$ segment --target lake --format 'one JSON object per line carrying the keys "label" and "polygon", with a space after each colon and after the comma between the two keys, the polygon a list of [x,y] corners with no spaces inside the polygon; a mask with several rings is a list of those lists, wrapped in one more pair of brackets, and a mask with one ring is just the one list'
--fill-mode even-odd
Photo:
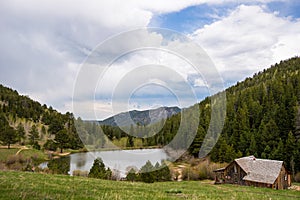
{"label": "lake", "polygon": [[[135,167],[139,169],[149,160],[154,166],[156,162],[161,163],[161,160],[167,160],[169,157],[163,149],[139,149],[137,150],[122,150],[104,151],[88,152],[71,154],[68,159],[64,158],[61,159],[63,160],[57,159],[58,163],[61,161],[61,164],[66,161],[68,163],[63,165],[69,165],[68,169],[68,174],[72,175],[74,170],[89,171],[93,164],[94,160],[98,157],[102,158],[103,161],[106,167],[108,167],[112,170],[118,170],[121,177],[125,177],[128,167]],[[45,168],[46,166],[50,167],[48,163],[42,163],[40,168]]]}

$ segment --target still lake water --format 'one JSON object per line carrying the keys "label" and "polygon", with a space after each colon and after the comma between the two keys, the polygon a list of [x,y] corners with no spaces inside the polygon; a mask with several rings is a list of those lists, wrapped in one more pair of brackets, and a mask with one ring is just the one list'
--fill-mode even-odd
{"label": "still lake water", "polygon": [[[124,177],[126,173],[128,167],[135,167],[139,169],[149,160],[154,166],[156,162],[161,163],[161,160],[167,160],[168,156],[163,149],[141,149],[137,150],[124,150],[102,151],[93,152],[77,153],[70,155],[69,174],[72,175],[74,170],[89,171],[93,164],[94,160],[98,157],[102,158],[103,161],[106,167],[108,167],[112,170],[118,170],[120,173],[120,177]],[[40,166],[43,168],[47,166],[47,163],[44,163]]]}

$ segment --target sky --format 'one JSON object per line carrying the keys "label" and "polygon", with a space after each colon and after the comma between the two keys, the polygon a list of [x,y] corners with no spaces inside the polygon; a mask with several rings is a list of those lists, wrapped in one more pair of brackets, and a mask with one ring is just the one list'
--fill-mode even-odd
{"label": "sky", "polygon": [[[69,111],[85,119],[103,119],[119,112],[127,110],[156,108],[162,106],[174,106],[187,107],[218,91],[228,87],[280,61],[300,54],[300,4],[298,0],[184,0],[168,0],[160,1],[130,0],[126,1],[116,0],[102,1],[92,0],[88,1],[78,0],[47,0],[43,1],[33,0],[22,1],[18,0],[0,1],[0,83],[16,90],[20,93],[63,112]],[[204,71],[212,69],[203,67],[200,73],[182,55],[189,56],[183,50],[191,43],[198,45],[203,51],[201,55],[213,61],[214,77],[224,84],[216,89],[212,85],[217,81]],[[142,45],[160,47],[156,49],[138,48]],[[109,65],[105,61],[109,58],[117,58]],[[122,50],[134,50],[139,49],[122,55]],[[157,27],[149,32],[149,27]],[[188,40],[178,38],[187,37]],[[93,60],[96,54],[98,59]],[[130,36],[126,35],[130,31]]]}

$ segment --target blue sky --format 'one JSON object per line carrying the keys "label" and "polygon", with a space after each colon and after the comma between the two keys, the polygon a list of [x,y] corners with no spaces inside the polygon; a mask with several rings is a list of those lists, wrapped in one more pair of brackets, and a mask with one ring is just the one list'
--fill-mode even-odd
{"label": "blue sky", "polygon": [[[230,2],[230,3],[218,5],[213,5],[205,4],[193,6],[188,7],[179,11],[164,14],[160,14],[154,15],[150,22],[149,26],[160,27],[168,28],[174,30],[184,33],[190,33],[204,26],[205,25],[213,23],[217,20],[214,16],[222,17],[226,16],[229,12],[241,4],[234,2]],[[294,0],[289,0],[287,1],[272,1],[266,4],[253,2],[251,3],[244,3],[244,5],[265,5],[270,12],[279,12],[279,16],[284,17],[291,17],[294,19],[300,18],[300,1]]]}
{"label": "blue sky", "polygon": [[[277,62],[300,54],[300,3],[296,0],[242,0],[238,1],[230,0],[168,0],[162,1],[132,0],[124,1],[118,0],[102,1],[92,0],[88,2],[81,0],[72,1],[68,0],[48,0],[41,2],[37,0],[28,0],[26,4],[18,0],[0,2],[0,78],[1,84],[11,87],[44,104],[50,105],[62,112],[70,111],[83,118],[90,119],[98,118],[102,119],[114,114],[112,105],[121,105],[122,109],[146,109],[161,106],[174,106],[178,100],[176,96],[166,88],[172,88],[181,86],[183,82],[188,83],[196,95],[196,99],[192,100],[188,96],[182,97],[183,107],[194,104],[210,94],[209,89],[210,85],[204,76],[198,74],[186,65],[179,59],[158,51],[152,54],[142,51],[127,56],[112,65],[106,73],[102,82],[95,77],[95,82],[99,91],[95,90],[95,86],[90,86],[91,78],[87,78],[83,83],[92,94],[85,96],[83,91],[79,102],[75,102],[74,95],[75,87],[83,65],[93,65],[87,57],[106,41],[112,40],[116,35],[138,28],[149,27],[156,27],[173,30],[183,34],[204,50],[213,62],[218,73],[222,79],[225,88],[236,83]],[[165,80],[154,80],[154,84],[162,85],[165,89],[152,88],[148,85],[135,92],[123,89],[124,95],[132,94],[130,98],[113,99],[112,95],[114,88],[130,70],[134,66],[142,65],[163,64],[180,75],[184,80],[176,80],[166,76],[158,76]],[[129,48],[139,42],[143,44],[155,44],[167,41],[172,45],[176,42],[170,40],[158,32],[137,35],[137,39],[117,41],[107,48],[101,55],[113,55],[117,56],[118,48]],[[74,110],[74,103],[80,107],[78,114]],[[89,73],[95,73],[91,66]],[[122,83],[126,86],[132,83]],[[164,86],[167,82],[171,86]],[[100,67],[102,62],[98,60]]]}

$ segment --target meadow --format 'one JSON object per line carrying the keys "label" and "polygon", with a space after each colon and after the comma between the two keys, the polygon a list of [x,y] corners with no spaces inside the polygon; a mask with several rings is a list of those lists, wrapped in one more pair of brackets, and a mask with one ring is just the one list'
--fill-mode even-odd
{"label": "meadow", "polygon": [[137,182],[114,181],[59,175],[44,174],[29,172],[0,171],[0,199],[88,199],[130,199],[134,200],[147,199],[242,199],[264,199],[269,200],[284,199],[300,199],[300,192],[292,190],[274,190],[266,188],[259,188],[231,185],[215,185],[210,181],[193,181],[171,182],[160,182],[149,184]]}

